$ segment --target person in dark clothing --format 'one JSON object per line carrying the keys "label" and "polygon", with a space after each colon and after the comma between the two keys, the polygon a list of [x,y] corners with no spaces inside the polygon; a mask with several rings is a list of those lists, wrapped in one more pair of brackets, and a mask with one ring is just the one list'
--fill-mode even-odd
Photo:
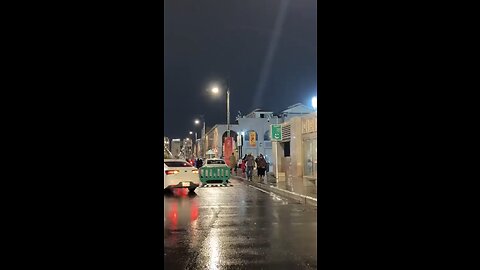
{"label": "person in dark clothing", "polygon": [[257,170],[257,176],[259,179],[260,175],[259,173],[261,172],[258,170],[259,168],[258,164],[259,160],[259,156],[258,155],[255,159],[255,162]]}
{"label": "person in dark clothing", "polygon": [[265,159],[261,153],[260,156],[256,159],[258,175],[259,179],[263,179],[265,177],[265,173],[267,164]]}
{"label": "person in dark clothing", "polygon": [[200,158],[197,163],[197,168],[201,168],[203,165],[203,160]]}
{"label": "person in dark clothing", "polygon": [[246,159],[247,173],[247,179],[250,181],[252,181],[253,173],[254,163],[255,163],[253,155],[249,154],[248,155]]}
{"label": "person in dark clothing", "polygon": [[264,158],[266,162],[266,173],[268,173],[269,172],[270,162],[266,154],[264,157]]}

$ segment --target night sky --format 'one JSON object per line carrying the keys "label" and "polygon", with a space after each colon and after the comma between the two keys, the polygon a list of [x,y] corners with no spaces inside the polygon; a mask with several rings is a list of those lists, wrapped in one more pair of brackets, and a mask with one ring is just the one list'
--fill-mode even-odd
{"label": "night sky", "polygon": [[[216,84],[222,91],[228,77],[230,82],[230,120],[233,125],[239,110],[245,115],[258,107],[276,112],[299,102],[311,106],[311,97],[317,95],[317,0],[166,0],[164,6],[164,78],[164,135],[173,138],[183,138],[188,135],[188,131],[196,129],[193,120],[203,113],[208,127],[226,123],[226,96],[224,90],[218,98],[206,91]],[[200,126],[196,130],[200,133]]]}

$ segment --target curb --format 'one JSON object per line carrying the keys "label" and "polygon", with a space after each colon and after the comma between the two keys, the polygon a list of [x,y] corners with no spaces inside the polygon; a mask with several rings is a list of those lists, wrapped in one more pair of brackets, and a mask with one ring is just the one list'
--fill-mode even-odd
{"label": "curb", "polygon": [[301,203],[317,207],[317,199],[312,197],[285,190],[275,187],[271,186],[261,183],[246,181],[246,178],[244,178],[236,176],[231,176],[231,178],[233,178],[244,181],[245,182],[250,185],[255,186],[274,193],[281,196],[292,199]]}

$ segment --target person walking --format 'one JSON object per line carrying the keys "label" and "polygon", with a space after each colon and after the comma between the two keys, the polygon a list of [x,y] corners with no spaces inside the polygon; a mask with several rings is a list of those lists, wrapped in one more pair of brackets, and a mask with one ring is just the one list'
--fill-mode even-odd
{"label": "person walking", "polygon": [[266,173],[269,173],[270,161],[267,155],[265,155],[264,158],[266,162]]}
{"label": "person walking", "polygon": [[257,168],[259,180],[264,180],[267,163],[265,159],[261,153],[260,155],[257,159]]}
{"label": "person walking", "polygon": [[247,156],[246,160],[247,172],[247,179],[250,181],[252,181],[253,172],[254,164],[254,158],[252,154],[250,152]]}
{"label": "person walking", "polygon": [[237,162],[235,170],[235,171],[238,176],[238,173],[239,169],[241,174],[242,170],[241,172],[242,165],[242,161],[243,163],[242,159],[238,159]]}
{"label": "person walking", "polygon": [[237,161],[235,156],[233,152],[229,159],[230,164],[229,162],[229,164],[231,172],[231,174],[233,174],[235,170]]}
{"label": "person walking", "polygon": [[257,179],[260,178],[259,172],[258,168],[259,170],[259,165],[258,167],[259,163],[258,165],[259,160],[259,156],[257,156],[254,161],[255,161],[255,163],[257,171]]}
{"label": "person walking", "polygon": [[246,160],[247,156],[246,153],[242,159],[241,167],[242,171],[242,177],[245,173],[246,169]]}

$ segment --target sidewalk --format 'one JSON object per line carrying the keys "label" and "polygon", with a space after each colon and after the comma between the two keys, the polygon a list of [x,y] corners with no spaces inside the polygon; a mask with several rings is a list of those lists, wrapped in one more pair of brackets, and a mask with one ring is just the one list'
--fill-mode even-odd
{"label": "sidewalk", "polygon": [[233,174],[232,177],[237,179],[242,180],[249,184],[275,193],[282,196],[290,198],[309,205],[317,206],[317,195],[315,186],[309,181],[305,180],[301,177],[296,177],[290,178],[280,177],[276,183],[276,179],[270,174],[267,175],[267,183],[264,181],[260,182],[256,175],[253,177],[253,181],[247,181],[246,177],[242,176],[240,172],[238,175]]}

